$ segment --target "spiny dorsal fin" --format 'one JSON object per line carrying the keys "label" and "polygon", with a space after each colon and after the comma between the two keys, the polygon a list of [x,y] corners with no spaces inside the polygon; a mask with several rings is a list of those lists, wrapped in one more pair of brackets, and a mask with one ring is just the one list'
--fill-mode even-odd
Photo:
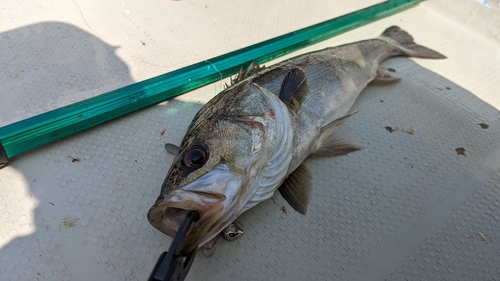
{"label": "spiny dorsal fin", "polygon": [[309,90],[307,79],[305,74],[303,70],[297,67],[291,70],[285,77],[280,90],[279,96],[280,100],[286,104],[289,109],[297,113],[306,97]]}
{"label": "spiny dorsal fin", "polygon": [[312,153],[319,155],[331,156],[344,155],[364,148],[365,147],[350,143],[348,140],[347,140],[338,136],[340,136],[339,124],[345,119],[357,113],[357,111],[351,113],[341,117],[331,122],[325,126],[321,128],[321,133],[316,143],[316,150]]}
{"label": "spiny dorsal fin", "polygon": [[312,177],[310,172],[308,168],[302,163],[293,173],[289,175],[278,189],[283,197],[290,205],[293,208],[300,214],[306,214],[311,194],[312,181]]}
{"label": "spiny dorsal fin", "polygon": [[242,66],[239,72],[234,77],[230,76],[230,84],[225,84],[226,88],[228,88],[237,83],[254,74],[266,67],[264,66],[255,66],[255,62],[253,60],[250,65],[244,70]]}
{"label": "spiny dorsal fin", "polygon": [[385,68],[379,67],[378,68],[376,77],[371,82],[371,84],[381,85],[394,83],[397,82],[398,82],[402,79],[392,76]]}

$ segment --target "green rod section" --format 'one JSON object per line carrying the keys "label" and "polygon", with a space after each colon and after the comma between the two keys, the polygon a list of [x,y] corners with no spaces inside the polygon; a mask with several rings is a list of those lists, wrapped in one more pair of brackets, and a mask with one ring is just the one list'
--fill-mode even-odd
{"label": "green rod section", "polygon": [[258,65],[297,50],[366,24],[391,15],[415,5],[424,0],[391,0],[296,31],[201,62],[109,92],[8,125],[0,128],[0,168],[2,164],[2,158],[7,159],[54,141],[100,124],[132,112],[177,96],[189,91],[219,80],[235,73],[243,66],[247,66],[252,60]]}

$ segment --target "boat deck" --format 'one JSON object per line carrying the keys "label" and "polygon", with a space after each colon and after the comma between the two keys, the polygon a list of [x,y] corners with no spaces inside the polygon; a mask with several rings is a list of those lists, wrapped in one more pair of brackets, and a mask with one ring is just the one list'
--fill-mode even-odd
{"label": "boat deck", "polygon": [[[345,156],[332,158],[311,158],[305,161],[313,175],[313,194],[307,215],[297,214],[279,194],[243,214],[239,220],[245,232],[241,239],[230,242],[220,239],[211,258],[199,252],[186,280],[500,280],[500,99],[498,77],[500,70],[500,6],[488,0],[491,9],[474,1],[424,1],[415,7],[296,52],[280,59],[323,48],[375,37],[390,25],[398,25],[414,36],[416,42],[446,55],[446,60],[395,58],[382,63],[402,82],[391,85],[368,86],[353,107],[360,112],[346,120],[351,138],[367,148]],[[9,166],[0,171],[0,280],[146,280],[160,254],[168,249],[172,240],[152,227],[145,216],[156,199],[173,157],[164,151],[164,143],[179,143],[192,118],[201,106],[224,88],[225,79],[171,100],[152,106],[14,158]],[[375,4],[381,1],[313,1],[226,1],[95,1],[0,1],[0,127],[8,124],[198,62]]]}

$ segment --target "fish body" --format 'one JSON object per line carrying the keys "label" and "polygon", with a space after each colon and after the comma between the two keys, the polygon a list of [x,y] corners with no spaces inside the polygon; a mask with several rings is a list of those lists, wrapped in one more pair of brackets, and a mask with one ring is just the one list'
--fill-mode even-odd
{"label": "fish body", "polygon": [[189,210],[197,210],[201,217],[188,232],[183,249],[185,253],[210,241],[246,210],[271,197],[277,188],[294,209],[305,215],[311,191],[311,174],[302,163],[310,154],[335,155],[345,154],[362,148],[341,138],[336,134],[341,120],[349,117],[351,108],[361,91],[371,82],[390,83],[400,81],[378,65],[385,59],[396,56],[408,56],[439,59],[446,57],[434,51],[414,43],[412,36],[394,25],[385,31],[378,38],[330,48],[296,57],[267,68],[260,68],[254,73],[250,71],[203,106],[194,118],[188,129],[162,187],[161,194],[147,215],[151,224],[167,235],[174,236],[181,221]]}

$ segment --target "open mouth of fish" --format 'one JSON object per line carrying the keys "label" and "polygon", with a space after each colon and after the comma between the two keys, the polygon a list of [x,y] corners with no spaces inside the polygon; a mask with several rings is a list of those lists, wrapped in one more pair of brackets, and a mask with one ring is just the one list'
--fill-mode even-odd
{"label": "open mouth of fish", "polygon": [[192,250],[210,241],[219,234],[222,230],[236,219],[238,204],[237,195],[242,176],[233,174],[226,165],[221,165],[215,169],[199,178],[199,179],[177,189],[170,189],[162,194],[148,212],[148,219],[153,226],[168,236],[175,237],[178,229],[190,211],[194,211],[198,213],[199,217],[191,226],[187,233],[184,241],[183,250],[184,254],[188,253]]}
{"label": "open mouth of fish", "polygon": [[[181,227],[180,226],[180,225],[184,220],[189,213],[193,211],[194,210],[188,210],[176,208],[166,208],[163,214],[164,216],[164,221],[169,221],[165,224],[170,225],[171,225],[173,229]],[[200,212],[195,210],[198,214],[196,221],[200,218]],[[193,223],[188,231],[188,232],[194,227]]]}
{"label": "open mouth of fish", "polygon": [[209,241],[219,233],[230,221],[226,224],[227,215],[222,214],[224,207],[221,203],[225,201],[226,197],[221,194],[208,193],[178,190],[171,193],[168,197],[156,203],[150,210],[148,214],[148,219],[153,226],[162,232],[172,237],[174,237],[178,229],[190,211],[194,211],[198,213],[199,217],[190,227],[187,233],[183,248],[187,252]]}

